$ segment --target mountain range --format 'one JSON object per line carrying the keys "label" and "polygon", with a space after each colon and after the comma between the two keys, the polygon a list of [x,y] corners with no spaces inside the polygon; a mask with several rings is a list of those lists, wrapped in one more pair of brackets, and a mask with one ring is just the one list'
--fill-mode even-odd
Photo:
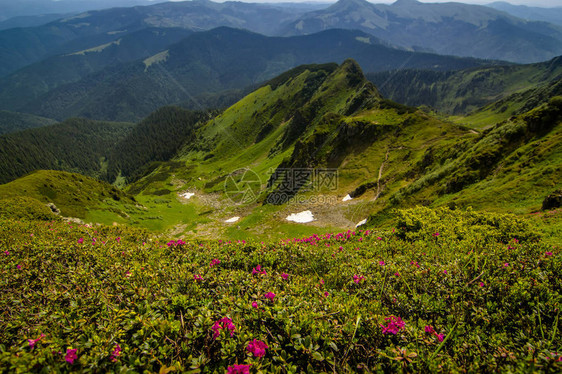
{"label": "mountain range", "polygon": [[[30,113],[60,120],[77,116],[101,120],[134,121],[144,117],[160,106],[185,103],[188,108],[201,109],[208,106],[203,95],[228,92],[259,84],[297,65],[310,63],[341,62],[347,58],[355,58],[367,72],[377,72],[399,67],[438,70],[453,70],[491,64],[495,62],[474,59],[407,51],[390,47],[371,36],[360,31],[330,30],[310,35],[290,37],[269,37],[243,30],[223,27],[205,32],[193,33],[178,41],[187,31],[179,29],[145,29],[124,36],[116,41],[86,50],[51,58],[24,68],[0,80],[0,109]],[[142,55],[146,55],[143,59],[127,62]]]}
{"label": "mountain range", "polygon": [[489,7],[456,3],[423,3],[413,0],[399,0],[390,5],[369,3],[365,0],[341,0],[326,9],[310,12],[282,27],[282,34],[289,35],[312,33],[331,28],[359,29],[395,45],[410,49],[429,51],[442,54],[504,60],[523,63],[543,61],[562,54],[562,30],[560,26],[534,21],[526,21]]}
{"label": "mountain range", "polygon": [[519,5],[513,5],[507,2],[499,1],[487,4],[487,6],[510,14],[521,19],[546,22],[562,26],[562,6],[547,8]]}
{"label": "mountain range", "polygon": [[37,27],[15,28],[0,31],[0,57],[3,63],[0,67],[0,76],[6,75],[34,62],[55,55],[83,50],[116,40],[120,36],[148,27],[177,27],[197,31],[208,30],[222,26],[241,28],[271,36],[277,36],[309,34],[333,28],[358,29],[377,37],[389,44],[412,50],[419,50],[437,53],[521,62],[536,62],[546,60],[562,54],[562,31],[560,26],[543,22],[524,20],[489,7],[457,3],[429,4],[408,0],[400,0],[390,5],[373,4],[363,0],[342,0],[324,9],[317,10],[295,5],[255,4],[236,2],[215,3],[207,0],[172,2],[141,6],[94,10],[66,17]]}

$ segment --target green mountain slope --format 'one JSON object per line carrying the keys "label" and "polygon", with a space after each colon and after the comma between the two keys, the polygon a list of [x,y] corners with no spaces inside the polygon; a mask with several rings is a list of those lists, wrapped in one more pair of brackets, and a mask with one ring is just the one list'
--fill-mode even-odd
{"label": "green mountain slope", "polygon": [[562,30],[560,26],[541,22],[526,21],[489,7],[452,2],[444,3],[423,3],[413,0],[399,0],[390,5],[382,4],[373,4],[365,0],[341,0],[326,9],[308,13],[286,25],[283,30],[286,35],[308,34],[332,28],[357,29],[373,35],[392,44],[410,49],[431,51],[442,54],[504,60],[523,63],[543,61],[562,54]]}
{"label": "green mountain slope", "polygon": [[[198,231],[213,235],[221,232],[232,237],[303,234],[319,229],[350,228],[371,214],[373,222],[385,222],[391,209],[419,204],[426,205],[472,206],[503,212],[529,213],[540,209],[545,196],[560,187],[560,131],[559,100],[555,98],[542,106],[503,122],[482,133],[435,118],[418,110],[382,98],[377,89],[365,79],[358,65],[350,60],[340,66],[328,65],[304,66],[286,73],[260,88],[196,130],[194,140],[187,142],[175,158],[158,166],[127,189],[143,202],[151,202],[165,190],[166,200],[196,207],[205,214],[193,217]],[[337,184],[330,186],[317,186],[309,170],[324,172],[331,170],[337,174]],[[313,213],[315,221],[305,225],[292,224],[284,220],[288,215],[307,210]],[[177,195],[188,190],[196,196],[187,201]],[[224,219],[240,217],[235,225],[224,225]],[[305,178],[299,180],[291,173],[296,170]],[[193,225],[186,233],[194,233]]]}
{"label": "green mountain slope", "polygon": [[[393,71],[368,74],[368,78],[377,86],[386,97],[398,102],[414,106],[427,105],[443,113],[460,115],[467,114],[479,108],[515,94],[525,95],[524,91],[540,89],[557,84],[562,78],[562,57],[557,57],[549,61],[542,63],[523,65],[497,66],[462,70],[451,72],[438,72],[419,70],[413,70]],[[511,110],[506,113],[507,116],[519,113]],[[539,103],[533,102],[534,106],[527,107],[528,111]],[[527,96],[539,97],[537,93]],[[546,101],[555,94],[546,97]]]}
{"label": "green mountain slope", "polygon": [[152,57],[133,63],[113,66],[86,77],[77,82],[60,86],[19,109],[23,111],[61,119],[76,116],[108,120],[139,120],[161,106],[189,102],[191,108],[200,109],[206,105],[201,95],[239,89],[258,84],[300,64],[332,62],[340,63],[350,57],[356,59],[366,71],[372,72],[386,70],[401,66],[405,68],[421,68],[439,70],[452,70],[485,65],[491,62],[486,61],[403,51],[380,44],[375,38],[361,32],[344,30],[332,30],[313,35],[285,38],[264,36],[246,31],[227,28],[219,28],[206,32],[196,33]]}
{"label": "green mountain slope", "polygon": [[394,203],[411,204],[429,199],[435,204],[447,204],[455,206],[471,206],[481,209],[527,213],[540,210],[542,202],[549,193],[562,187],[562,150],[560,146],[562,139],[562,96],[552,98],[549,102],[521,115],[499,123],[483,132],[472,140],[457,144],[450,148],[432,148],[427,150],[415,181],[392,196]]}
{"label": "green mountain slope", "polygon": [[[138,181],[127,187],[145,205],[156,208],[154,196],[161,196],[164,192],[167,203],[187,204],[201,210],[201,215],[193,217],[198,232],[213,233],[226,230],[230,235],[274,235],[311,232],[319,227],[351,227],[367,216],[377,202],[366,200],[352,206],[341,202],[342,197],[357,190],[365,192],[379,181],[379,196],[386,196],[387,190],[396,191],[405,184],[403,180],[381,182],[386,176],[395,174],[422,159],[425,149],[434,144],[452,144],[460,139],[474,137],[468,130],[430,117],[414,108],[405,107],[382,98],[375,87],[365,79],[360,67],[353,61],[349,60],[338,66],[332,64],[303,66],[288,72],[266,84],[196,130],[194,140],[187,142],[175,158],[162,164]],[[271,177],[284,168],[327,168],[338,168],[338,183],[335,188],[306,191],[301,187],[280,191],[281,180]],[[229,191],[231,180],[235,184],[245,183],[244,178],[250,175],[237,170],[248,168],[258,180],[255,198],[243,203],[242,191]],[[290,224],[283,218],[291,212],[312,209],[321,217],[310,227]],[[304,198],[304,203],[285,205],[280,200],[272,201],[275,192],[283,192],[286,197],[296,196]],[[242,216],[243,220],[236,226],[226,226],[221,222],[232,216]],[[197,196],[187,202],[177,195],[187,190]],[[321,195],[328,199],[328,204],[315,203],[314,199]],[[186,232],[194,229],[192,225]]]}
{"label": "green mountain slope", "polygon": [[105,159],[109,156],[112,150],[130,131],[134,124],[127,123],[110,123],[79,119],[71,119],[61,123],[18,132],[0,136],[0,182],[6,183],[30,172],[39,169],[52,169],[78,172],[92,176],[103,176],[106,172]]}

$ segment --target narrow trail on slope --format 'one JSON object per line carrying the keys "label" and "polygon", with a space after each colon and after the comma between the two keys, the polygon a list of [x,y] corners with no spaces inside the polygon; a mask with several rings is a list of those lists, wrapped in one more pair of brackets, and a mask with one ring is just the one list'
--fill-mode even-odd
{"label": "narrow trail on slope", "polygon": [[376,201],[379,197],[383,190],[385,185],[382,185],[382,189],[381,187],[381,183],[380,183],[385,164],[388,160],[390,149],[388,149],[385,156],[385,160],[381,163],[379,170],[377,182],[377,192],[375,196],[373,201]]}

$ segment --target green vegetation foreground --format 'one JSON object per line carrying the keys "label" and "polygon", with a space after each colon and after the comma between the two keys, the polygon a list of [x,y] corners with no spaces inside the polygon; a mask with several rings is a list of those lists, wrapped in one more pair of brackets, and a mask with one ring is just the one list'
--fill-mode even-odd
{"label": "green vegetation foreground", "polygon": [[0,366],[1,372],[231,372],[407,372],[411,371],[438,372],[553,372],[562,370],[562,340],[559,331],[562,262],[559,247],[544,245],[522,220],[511,216],[418,208],[398,213],[397,229],[384,232],[365,230],[287,240],[276,243],[207,241],[191,242],[160,240],[143,231],[107,226],[88,227],[60,221],[0,220]]}

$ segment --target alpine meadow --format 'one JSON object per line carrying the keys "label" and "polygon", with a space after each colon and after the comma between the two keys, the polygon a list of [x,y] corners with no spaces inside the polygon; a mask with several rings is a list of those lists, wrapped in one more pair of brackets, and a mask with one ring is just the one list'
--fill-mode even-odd
{"label": "alpine meadow", "polygon": [[0,0],[0,373],[562,373],[562,93],[562,3],[555,0],[546,8],[532,2],[476,4],[462,2],[334,0],[323,2],[270,2],[131,0]]}

